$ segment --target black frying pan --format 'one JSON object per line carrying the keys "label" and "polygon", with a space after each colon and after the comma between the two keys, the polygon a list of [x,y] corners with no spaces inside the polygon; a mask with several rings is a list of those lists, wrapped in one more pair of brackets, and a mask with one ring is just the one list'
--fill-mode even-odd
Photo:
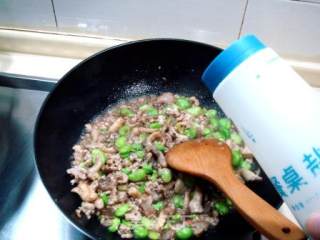
{"label": "black frying pan", "polygon": [[[36,163],[43,182],[53,200],[68,219],[83,232],[93,239],[121,239],[115,234],[109,234],[104,227],[100,225],[97,219],[88,220],[84,218],[78,219],[73,213],[80,203],[79,197],[71,191],[70,178],[65,172],[70,166],[70,157],[72,153],[72,147],[77,141],[85,124],[101,111],[110,105],[122,100],[150,94],[157,94],[168,91],[185,95],[196,95],[200,100],[202,105],[209,107],[218,107],[213,103],[211,94],[200,81],[201,74],[209,63],[220,53],[221,49],[209,45],[185,40],[163,39],[156,39],[133,42],[105,50],[83,61],[64,76],[56,87],[50,94],[43,105],[37,121],[35,133],[35,146]],[[254,231],[236,211],[223,218],[217,227],[206,232],[200,239],[253,239],[247,236]],[[263,181],[250,184],[250,188],[274,206],[278,208],[282,201],[265,175]]]}

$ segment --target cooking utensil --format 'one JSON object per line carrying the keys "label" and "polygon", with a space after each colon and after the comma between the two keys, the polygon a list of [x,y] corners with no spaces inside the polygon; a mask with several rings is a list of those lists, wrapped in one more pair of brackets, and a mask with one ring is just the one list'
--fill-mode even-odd
{"label": "cooking utensil", "polygon": [[166,155],[167,164],[178,171],[184,172],[204,178],[215,184],[233,202],[239,213],[259,231],[270,239],[277,240],[299,240],[306,239],[304,232],[297,226],[289,220],[240,182],[238,178],[234,174],[231,162],[231,151],[227,144],[212,139],[210,140],[200,140],[190,141],[177,145],[170,149]]}
{"label": "cooking utensil", "polygon": [[[211,94],[200,80],[201,75],[206,67],[222,50],[212,46],[191,41],[168,39],[157,39],[133,42],[105,50],[85,60],[76,66],[61,79],[55,89],[50,93],[41,110],[38,118],[35,131],[34,146],[37,166],[43,183],[56,204],[68,219],[83,232],[94,239],[120,239],[119,235],[107,233],[106,229],[95,218],[88,220],[84,217],[80,219],[73,213],[81,201],[77,195],[71,192],[70,178],[65,171],[70,167],[72,147],[78,140],[85,124],[107,107],[111,106],[120,101],[145,95],[158,94],[165,92],[172,92],[190,96],[194,95],[200,99],[201,105],[208,107],[219,109],[217,105],[213,103]],[[200,239],[252,239],[251,235],[254,231],[236,211],[221,219],[220,223],[216,228],[208,230]],[[262,174],[264,180],[260,182],[249,183],[250,187],[259,195],[274,206],[279,206],[282,202],[279,196],[266,176]]]}

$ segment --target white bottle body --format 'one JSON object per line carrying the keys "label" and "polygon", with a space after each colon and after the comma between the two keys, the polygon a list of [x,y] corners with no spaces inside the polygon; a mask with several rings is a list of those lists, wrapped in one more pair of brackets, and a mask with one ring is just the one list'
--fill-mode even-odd
{"label": "white bottle body", "polygon": [[227,115],[233,120],[245,142],[253,152],[257,160],[268,176],[301,225],[304,226],[307,218],[311,213],[320,209],[320,101],[313,88],[308,85],[297,73],[270,48],[266,48],[259,51],[245,60],[223,79],[214,92],[213,97]]}

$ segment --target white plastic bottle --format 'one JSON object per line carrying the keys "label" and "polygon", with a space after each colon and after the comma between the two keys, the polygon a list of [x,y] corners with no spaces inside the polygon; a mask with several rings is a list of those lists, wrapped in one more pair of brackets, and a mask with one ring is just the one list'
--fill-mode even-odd
{"label": "white plastic bottle", "polygon": [[307,84],[294,70],[271,49],[267,47],[254,36],[250,35],[241,38],[217,56],[206,70],[202,77],[203,81],[213,93],[213,97],[227,115],[233,120],[246,144],[253,152],[257,160],[268,176],[303,228],[308,217],[313,211],[320,211],[320,102],[314,89]]}

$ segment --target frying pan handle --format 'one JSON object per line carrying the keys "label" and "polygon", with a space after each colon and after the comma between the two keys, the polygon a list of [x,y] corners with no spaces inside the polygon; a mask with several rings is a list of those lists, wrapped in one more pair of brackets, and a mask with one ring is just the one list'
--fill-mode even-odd
{"label": "frying pan handle", "polygon": [[266,202],[252,191],[245,185],[239,181],[236,177],[227,179],[229,181],[220,181],[220,183],[215,183],[224,190],[225,194],[229,197],[240,214],[252,225],[260,232],[267,237],[272,240],[303,240],[307,238],[304,232],[297,226]]}

